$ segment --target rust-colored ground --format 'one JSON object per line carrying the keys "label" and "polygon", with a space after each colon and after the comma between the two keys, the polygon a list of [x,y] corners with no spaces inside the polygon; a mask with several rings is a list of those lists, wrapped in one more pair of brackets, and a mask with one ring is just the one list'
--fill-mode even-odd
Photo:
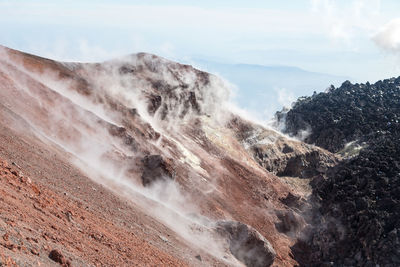
{"label": "rust-colored ground", "polygon": [[[100,200],[99,206],[107,202],[107,208],[99,211],[97,206],[89,207],[90,203],[78,199],[70,193],[71,189],[62,192],[63,188],[59,187],[57,191],[40,183],[36,177],[34,178],[27,175],[19,165],[0,159],[0,252],[4,264],[11,266],[17,264],[22,266],[29,265],[46,266],[54,264],[48,257],[51,250],[58,249],[65,257],[71,261],[73,266],[83,266],[87,265],[106,266],[187,266],[184,262],[162,251],[140,236],[137,230],[138,226],[132,227],[127,224],[135,219],[133,217],[121,224],[119,216],[114,216],[112,210],[120,210],[126,208],[122,200],[117,199],[104,189],[94,186],[92,190],[100,191],[103,198],[111,198]],[[77,184],[90,183],[87,178],[79,177],[84,180]],[[54,178],[56,184],[59,177],[60,173],[51,173],[58,178]],[[91,197],[96,197],[94,193]]]}

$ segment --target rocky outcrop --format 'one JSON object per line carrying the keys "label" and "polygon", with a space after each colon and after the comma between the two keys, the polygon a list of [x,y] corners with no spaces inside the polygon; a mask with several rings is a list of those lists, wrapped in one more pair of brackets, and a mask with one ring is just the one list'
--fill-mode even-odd
{"label": "rocky outcrop", "polygon": [[325,173],[327,169],[336,165],[340,157],[318,147],[307,144],[294,140],[292,140],[273,130],[261,127],[242,120],[234,119],[230,123],[230,127],[235,131],[237,137],[254,158],[262,167],[278,176],[282,176],[306,178],[311,178]]}
{"label": "rocky outcrop", "polygon": [[282,176],[306,178],[311,178],[326,172],[329,167],[335,166],[338,161],[337,156],[318,148],[303,144],[298,142],[285,140],[279,140],[271,144],[255,144],[251,149],[257,162],[266,169],[278,176]]}
{"label": "rocky outcrop", "polygon": [[172,165],[170,160],[164,158],[160,155],[149,155],[142,158],[143,166],[144,170],[141,176],[142,182],[144,186],[148,186],[152,184],[157,181],[164,181],[168,179],[175,179],[175,172]]}
{"label": "rocky outcrop", "polygon": [[264,267],[272,265],[276,256],[276,252],[271,245],[268,240],[263,237],[259,232],[250,226],[236,221],[220,221],[216,223],[217,232],[228,240],[229,248],[231,252],[236,258],[247,266],[256,267]]}
{"label": "rocky outcrop", "polygon": [[[138,53],[122,63],[111,61],[103,64],[103,71],[110,69],[114,69],[116,65],[120,65],[117,72],[128,82],[138,87],[147,88],[138,94],[142,94],[147,100],[147,110],[151,115],[155,115],[162,120],[169,118],[174,119],[181,119],[192,113],[197,114],[211,114],[217,107],[212,102],[218,98],[228,96],[228,90],[219,95],[220,92],[213,90],[210,85],[212,80],[216,80],[216,77],[208,73],[195,69],[189,65],[185,65],[170,61],[154,55],[143,53]],[[76,71],[80,71],[78,66]]]}
{"label": "rocky outcrop", "polygon": [[49,258],[55,262],[59,263],[61,266],[66,267],[70,267],[72,266],[69,260],[65,258],[63,254],[58,250],[54,249],[56,250],[52,250],[49,254]]}

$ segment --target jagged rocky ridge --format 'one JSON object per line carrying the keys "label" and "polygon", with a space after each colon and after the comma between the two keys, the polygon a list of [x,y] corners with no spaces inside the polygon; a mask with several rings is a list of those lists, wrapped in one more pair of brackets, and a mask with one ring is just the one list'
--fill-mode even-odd
{"label": "jagged rocky ridge", "polygon": [[331,151],[341,153],[345,159],[322,175],[312,181],[314,201],[316,205],[309,220],[310,225],[304,232],[304,237],[293,247],[297,260],[305,266],[319,266],[323,263],[327,266],[398,266],[400,262],[400,151],[400,78],[393,78],[372,84],[353,84],[346,82],[338,89],[331,87],[329,91],[309,97],[299,99],[288,112],[277,112],[277,117],[284,125],[287,132],[295,135],[307,128],[311,133],[304,141],[314,143]]}
{"label": "jagged rocky ridge", "polygon": [[309,135],[305,137],[304,141],[324,148],[332,152],[337,152],[343,149],[349,142],[356,141],[360,143],[373,139],[382,132],[392,132],[399,128],[400,118],[400,78],[393,78],[371,84],[370,83],[362,84],[352,84],[348,81],[344,82],[339,88],[330,87],[327,92],[316,94],[310,97],[304,97],[299,99],[289,111],[278,112],[276,115],[279,123],[284,123],[284,132],[293,135],[298,135],[303,131],[311,130]]}

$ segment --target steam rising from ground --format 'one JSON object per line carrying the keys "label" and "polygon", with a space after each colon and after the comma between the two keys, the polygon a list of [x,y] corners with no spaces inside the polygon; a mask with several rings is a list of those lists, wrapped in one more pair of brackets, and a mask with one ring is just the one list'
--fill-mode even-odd
{"label": "steam rising from ground", "polygon": [[[152,55],[146,55],[137,62],[138,57],[132,56],[128,62],[108,62],[104,64],[105,68],[101,69],[94,65],[84,65],[84,69],[70,64],[64,65],[71,70],[78,71],[83,75],[90,73],[93,95],[90,99],[71,89],[77,87],[72,80],[60,79],[58,73],[50,71],[39,73],[23,68],[23,63],[4,57],[6,64],[10,64],[16,71],[6,73],[13,78],[19,72],[27,76],[26,83],[20,78],[13,79],[19,89],[32,98],[39,110],[44,109],[47,118],[37,118],[37,114],[19,114],[29,123],[33,130],[42,140],[56,144],[71,155],[73,163],[85,172],[89,177],[131,200],[152,216],[156,218],[193,245],[202,249],[227,264],[240,265],[238,261],[226,252],[226,242],[218,238],[213,231],[213,222],[201,215],[191,198],[183,192],[177,182],[167,179],[161,180],[145,188],[140,183],[140,170],[136,164],[144,155],[143,150],[170,156],[174,153],[180,153],[182,157],[191,159],[190,164],[193,169],[200,166],[198,161],[178,130],[181,125],[189,124],[201,116],[211,118],[214,125],[223,125],[231,114],[227,111],[229,90],[219,78],[211,76],[204,86],[199,85],[198,77],[192,70],[176,70],[162,59],[146,58]],[[125,123],[119,119],[119,114],[105,105],[108,98],[116,100],[129,109],[135,109],[141,119],[161,135],[159,139],[143,145],[142,150],[133,151],[107,130],[110,125],[120,127]],[[152,80],[167,82],[164,89],[173,90],[174,96],[163,100],[168,109],[166,117],[160,107],[154,115],[149,113],[146,94]],[[195,92],[200,114],[194,109],[186,109],[180,97],[185,94],[185,90],[190,90]],[[121,67],[128,63],[139,68],[148,68],[144,75],[148,78],[125,75],[121,75]],[[176,146],[177,151],[162,145],[164,139]],[[198,171],[191,170],[188,175],[193,175],[195,179],[202,179]],[[28,77],[40,82],[36,85],[28,84]],[[52,90],[50,94],[44,93],[39,88],[46,87]],[[182,88],[183,83],[188,88]],[[0,71],[7,71],[5,67]]]}

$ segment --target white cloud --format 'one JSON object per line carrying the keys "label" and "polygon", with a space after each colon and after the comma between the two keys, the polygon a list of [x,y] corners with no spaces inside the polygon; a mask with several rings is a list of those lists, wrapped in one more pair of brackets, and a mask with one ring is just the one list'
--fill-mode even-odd
{"label": "white cloud", "polygon": [[381,4],[380,0],[357,0],[341,2],[332,0],[311,0],[311,11],[319,15],[324,28],[324,32],[332,39],[336,41],[341,42],[354,48],[354,40],[359,36],[363,36],[371,34],[382,19],[381,12]]}
{"label": "white cloud", "polygon": [[381,28],[379,30],[372,38],[372,39],[379,47],[388,52],[395,53],[399,53],[400,51],[400,18],[397,18],[392,20]]}

